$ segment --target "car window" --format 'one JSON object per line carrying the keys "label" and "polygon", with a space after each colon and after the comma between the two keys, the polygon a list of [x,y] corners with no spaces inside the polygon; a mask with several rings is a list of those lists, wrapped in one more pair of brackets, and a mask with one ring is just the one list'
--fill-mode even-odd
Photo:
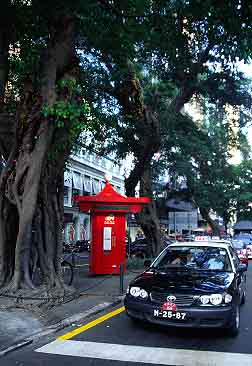
{"label": "car window", "polygon": [[222,271],[232,271],[231,265],[227,251],[225,248],[212,247],[192,246],[194,247],[186,246],[181,246],[177,247],[168,247],[157,259],[153,264],[153,267],[160,269],[168,269],[175,268],[180,269],[187,268],[191,268],[195,270],[205,270],[209,271],[213,270]]}

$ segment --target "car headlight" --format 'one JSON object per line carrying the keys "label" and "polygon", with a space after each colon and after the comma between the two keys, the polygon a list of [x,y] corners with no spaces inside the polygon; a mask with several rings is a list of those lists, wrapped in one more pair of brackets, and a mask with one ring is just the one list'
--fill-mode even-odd
{"label": "car headlight", "polygon": [[134,297],[138,297],[140,294],[140,288],[138,287],[131,287],[130,290],[130,294]]}
{"label": "car headlight", "polygon": [[139,295],[141,296],[139,297],[146,298],[148,297],[148,294],[146,290],[142,289],[141,288]]}
{"label": "car headlight", "polygon": [[142,289],[139,287],[133,287],[135,286],[131,287],[129,291],[130,295],[132,295],[134,297],[139,297],[143,299],[147,298],[148,296],[148,294],[146,290]]}
{"label": "car headlight", "polygon": [[205,305],[209,303],[210,301],[210,296],[206,295],[204,295],[200,297],[200,300],[203,305]]}
{"label": "car headlight", "polygon": [[216,305],[220,305],[222,303],[223,297],[221,294],[213,294],[211,295],[210,296],[210,300],[211,304]]}
{"label": "car headlight", "polygon": [[232,300],[232,295],[228,294],[225,294],[224,299],[224,300],[226,304],[230,303]]}

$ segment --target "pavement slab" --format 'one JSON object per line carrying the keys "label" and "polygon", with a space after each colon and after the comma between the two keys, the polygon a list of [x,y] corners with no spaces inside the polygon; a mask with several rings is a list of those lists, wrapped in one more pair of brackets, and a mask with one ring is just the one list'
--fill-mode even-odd
{"label": "pavement slab", "polygon": [[[25,300],[20,304],[15,303],[13,299],[8,299],[8,305],[4,297],[0,297],[0,356],[4,353],[6,349],[22,341],[33,338],[36,335],[42,334],[50,330],[55,331],[74,324],[111,306],[122,301],[122,296],[120,293],[120,281],[119,276],[90,276],[87,271],[79,271],[75,272],[75,285],[77,296],[69,301],[49,308],[36,306],[32,306],[31,301],[27,302],[27,309],[25,309]],[[136,272],[130,272],[125,275],[124,280],[124,292],[129,282],[136,276]],[[21,310],[18,306],[23,306]],[[3,309],[6,304],[6,310]]]}
{"label": "pavement slab", "polygon": [[0,351],[1,351],[14,344],[33,334],[35,330],[37,332],[42,331],[43,327],[42,322],[35,317],[31,314],[19,309],[17,309],[10,311],[0,311]]}

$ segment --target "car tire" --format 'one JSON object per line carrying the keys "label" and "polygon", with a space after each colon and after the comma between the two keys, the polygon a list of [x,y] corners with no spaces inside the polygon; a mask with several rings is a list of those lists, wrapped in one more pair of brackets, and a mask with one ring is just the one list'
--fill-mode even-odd
{"label": "car tire", "polygon": [[238,335],[239,334],[240,322],[240,308],[238,304],[236,304],[232,312],[232,315],[230,323],[228,328],[229,334],[230,336],[234,337]]}

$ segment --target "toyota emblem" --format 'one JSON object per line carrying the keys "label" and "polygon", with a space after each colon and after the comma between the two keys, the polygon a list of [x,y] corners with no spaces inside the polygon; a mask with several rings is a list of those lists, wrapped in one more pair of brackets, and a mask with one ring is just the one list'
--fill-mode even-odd
{"label": "toyota emblem", "polygon": [[170,302],[174,303],[176,300],[176,296],[172,295],[168,296],[166,297],[168,298],[166,298],[168,302]]}

